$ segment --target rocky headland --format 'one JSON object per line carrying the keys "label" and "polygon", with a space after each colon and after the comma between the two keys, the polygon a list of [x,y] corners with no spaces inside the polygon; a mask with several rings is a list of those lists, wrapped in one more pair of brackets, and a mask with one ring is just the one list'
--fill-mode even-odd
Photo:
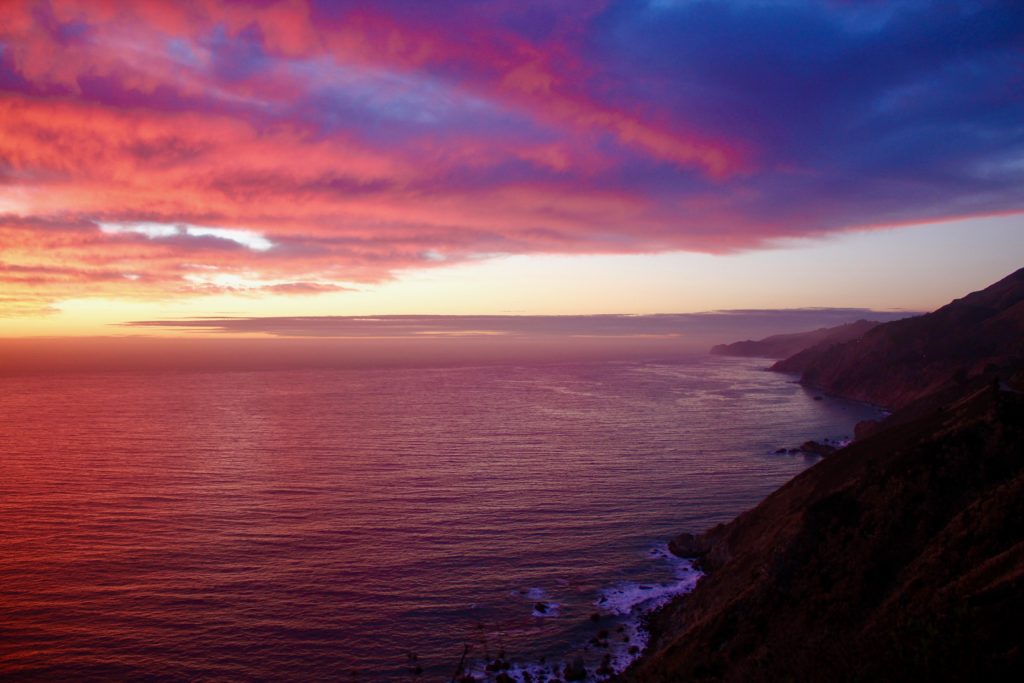
{"label": "rocky headland", "polygon": [[671,542],[673,553],[697,559],[706,574],[694,591],[653,616],[653,646],[622,678],[631,681],[797,681],[1024,680],[1024,273],[1023,269],[984,290],[968,295],[928,315],[877,325],[845,341],[818,340],[772,367],[777,371],[800,372],[802,383],[835,395],[867,401],[895,410],[886,420],[859,428],[857,439],[799,475],[755,507],[727,524],[682,534]]}
{"label": "rocky headland", "polygon": [[748,340],[726,344],[712,346],[711,353],[715,355],[785,359],[811,347],[825,348],[861,337],[881,323],[862,319],[849,324],[803,332],[775,335],[759,340]]}

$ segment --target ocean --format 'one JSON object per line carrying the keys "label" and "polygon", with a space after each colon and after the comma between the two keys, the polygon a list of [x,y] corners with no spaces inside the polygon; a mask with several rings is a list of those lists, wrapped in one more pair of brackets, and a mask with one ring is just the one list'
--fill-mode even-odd
{"label": "ocean", "polygon": [[0,678],[51,680],[287,680],[448,681],[459,666],[483,679],[500,656],[515,679],[541,680],[578,656],[593,674],[602,664],[621,669],[643,644],[642,612],[693,586],[700,574],[664,550],[670,536],[728,521],[814,462],[810,457],[774,453],[812,438],[847,438],[856,422],[879,415],[872,407],[816,395],[786,376],[765,372],[765,360],[697,356],[674,363],[607,362],[446,367],[263,371],[121,372],[3,377],[0,388]]}

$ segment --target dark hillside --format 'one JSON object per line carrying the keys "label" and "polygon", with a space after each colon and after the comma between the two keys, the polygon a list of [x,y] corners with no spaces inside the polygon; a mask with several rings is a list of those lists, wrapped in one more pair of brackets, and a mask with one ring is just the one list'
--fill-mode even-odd
{"label": "dark hillside", "polygon": [[750,511],[702,536],[708,575],[685,601],[654,653],[645,658],[629,680],[640,681],[719,680],[738,681],[1023,680],[1024,602],[1024,396],[986,386],[961,401],[858,442],[806,471]]}
{"label": "dark hillside", "polygon": [[786,358],[811,347],[827,347],[861,337],[880,323],[866,320],[860,320],[848,324],[805,332],[770,336],[758,341],[750,340],[713,346],[711,354],[729,356],[775,358]]}
{"label": "dark hillside", "polygon": [[937,391],[960,385],[987,372],[999,373],[1024,356],[1024,268],[985,289],[970,294],[926,315],[878,325],[859,338],[827,348],[814,347],[777,363],[771,368],[776,371],[800,373],[802,383],[845,397],[869,402],[891,408],[900,408]]}
{"label": "dark hillside", "polygon": [[864,436],[802,473],[751,510],[698,536],[683,534],[670,545],[677,554],[698,557],[708,573],[693,592],[654,617],[656,644],[625,677],[633,681],[1024,681],[1024,269],[986,289],[964,297],[928,315],[879,325],[857,340],[796,354],[775,368],[803,372],[802,381],[840,395],[898,408],[888,419],[863,431]]}

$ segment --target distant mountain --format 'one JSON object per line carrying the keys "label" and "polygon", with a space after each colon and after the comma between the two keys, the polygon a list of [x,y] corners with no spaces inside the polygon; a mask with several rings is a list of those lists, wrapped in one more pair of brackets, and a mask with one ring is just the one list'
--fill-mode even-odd
{"label": "distant mountain", "polygon": [[801,382],[833,394],[893,408],[901,408],[929,394],[961,384],[986,372],[996,374],[1009,363],[1024,356],[1024,268],[987,288],[956,300],[930,314],[878,325],[860,337],[837,345],[807,349],[772,366],[774,371],[801,373]]}
{"label": "distant mountain", "polygon": [[880,323],[861,319],[852,323],[804,332],[774,335],[757,341],[749,340],[714,346],[710,352],[715,355],[772,358],[787,358],[812,347],[827,347],[861,337]]}
{"label": "distant mountain", "polygon": [[1024,681],[1024,274],[1024,270],[922,317],[878,325],[856,340],[805,350],[777,364],[776,368],[803,372],[802,381],[835,393],[897,408],[891,416],[804,472],[733,521],[699,534],[682,534],[669,544],[674,553],[695,559],[707,573],[695,590],[652,616],[652,647],[622,679],[635,682],[704,681]]}

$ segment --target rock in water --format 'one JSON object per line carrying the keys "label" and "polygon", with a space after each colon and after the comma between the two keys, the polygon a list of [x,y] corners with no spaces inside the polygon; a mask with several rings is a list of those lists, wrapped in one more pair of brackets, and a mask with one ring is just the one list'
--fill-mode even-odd
{"label": "rock in water", "polygon": [[683,533],[672,539],[669,543],[669,550],[678,557],[689,559],[696,559],[705,555],[708,551],[708,545],[706,541],[703,537],[689,533]]}
{"label": "rock in water", "polygon": [[806,442],[801,445],[799,450],[804,453],[809,454],[822,456],[822,457],[830,455],[837,450],[834,446],[823,444],[812,440]]}

